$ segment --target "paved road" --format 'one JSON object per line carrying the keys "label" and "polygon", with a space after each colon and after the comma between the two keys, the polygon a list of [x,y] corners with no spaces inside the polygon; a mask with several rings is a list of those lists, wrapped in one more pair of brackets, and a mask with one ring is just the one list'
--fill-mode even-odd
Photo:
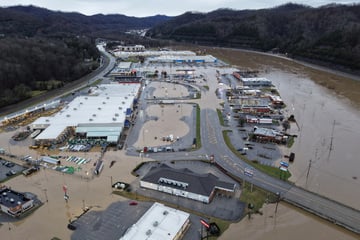
{"label": "paved road", "polygon": [[255,185],[274,193],[280,193],[281,199],[304,209],[337,224],[357,233],[360,233],[360,211],[349,207],[319,195],[298,187],[294,185],[269,176],[259,171],[254,170],[254,176],[251,178],[244,175],[244,167],[251,167],[241,160],[228,149],[223,139],[216,112],[212,110],[203,110],[201,118],[205,120],[205,127],[202,127],[202,137],[203,147],[206,152],[214,153],[217,163],[231,173],[244,179],[244,178]]}
{"label": "paved road", "polygon": [[26,100],[19,103],[8,106],[0,109],[0,122],[6,114],[15,115],[20,113],[26,110],[25,108],[33,106],[41,106],[45,103],[49,103],[65,95],[82,88],[87,85],[92,83],[100,78],[101,78],[113,68],[115,64],[115,58],[108,53],[102,48],[99,48],[100,51],[103,57],[103,63],[98,69],[87,75],[77,80],[72,82],[61,88],[50,91],[46,93]]}
{"label": "paved road", "polygon": [[344,205],[340,203],[298,187],[290,183],[271,177],[266,174],[255,169],[253,177],[244,176],[244,169],[251,166],[240,159],[228,148],[224,141],[222,133],[225,128],[220,125],[216,111],[211,108],[205,108],[201,110],[201,137],[202,147],[199,151],[187,152],[155,153],[148,156],[158,160],[165,160],[171,158],[172,160],[199,159],[206,159],[209,154],[214,154],[216,162],[230,173],[266,190],[271,192],[280,194],[280,199],[290,203],[312,213],[350,230],[360,234],[360,211]]}

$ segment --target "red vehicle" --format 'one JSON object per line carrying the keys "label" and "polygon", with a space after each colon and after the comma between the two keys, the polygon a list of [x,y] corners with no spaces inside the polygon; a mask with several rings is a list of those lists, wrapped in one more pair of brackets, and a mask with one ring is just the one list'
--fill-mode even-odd
{"label": "red vehicle", "polygon": [[135,206],[139,204],[138,203],[134,201],[132,201],[128,204],[131,206]]}

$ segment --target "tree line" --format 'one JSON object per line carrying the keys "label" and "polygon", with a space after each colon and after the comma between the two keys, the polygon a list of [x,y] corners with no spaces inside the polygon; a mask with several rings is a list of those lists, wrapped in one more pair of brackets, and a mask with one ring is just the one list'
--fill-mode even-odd
{"label": "tree line", "polygon": [[287,4],[272,9],[252,10],[244,10],[240,11],[229,9],[222,9],[205,14],[201,13],[186,13],[154,27],[148,32],[148,36],[155,38],[171,39],[199,44],[251,49],[284,53],[291,57],[300,58],[340,65],[355,71],[360,69],[360,4],[348,5],[330,5],[317,8],[294,4]]}
{"label": "tree line", "polygon": [[33,38],[19,38],[15,37],[7,38],[0,39],[0,82],[2,87],[0,89],[0,107],[15,103],[31,97],[34,91],[45,91],[60,87],[67,83],[77,79],[97,68],[99,55],[94,42],[90,38],[84,37],[68,37],[60,39],[35,37]]}

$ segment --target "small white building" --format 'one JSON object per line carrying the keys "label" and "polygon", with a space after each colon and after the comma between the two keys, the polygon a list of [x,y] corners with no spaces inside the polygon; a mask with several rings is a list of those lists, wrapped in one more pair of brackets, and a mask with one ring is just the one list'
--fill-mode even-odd
{"label": "small white building", "polygon": [[189,221],[190,214],[177,209],[171,208],[159,203],[155,202],[145,214],[134,224],[126,231],[125,235],[120,238],[120,240],[176,240],[181,239],[184,234],[189,227],[190,219]]}

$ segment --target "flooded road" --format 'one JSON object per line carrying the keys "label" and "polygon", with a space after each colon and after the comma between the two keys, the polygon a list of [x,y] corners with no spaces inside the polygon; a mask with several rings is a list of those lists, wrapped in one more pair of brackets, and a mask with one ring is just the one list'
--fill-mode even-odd
{"label": "flooded road", "polygon": [[[294,163],[290,169],[294,176],[291,180],[298,185],[306,188],[312,191],[349,205],[360,210],[360,201],[357,200],[360,196],[360,159],[356,156],[360,156],[360,149],[358,148],[360,140],[360,113],[355,104],[350,104],[349,100],[320,85],[315,82],[303,71],[296,73],[280,69],[273,68],[262,75],[273,81],[273,83],[279,90],[283,99],[287,105],[287,115],[294,114],[298,124],[299,129],[296,124],[292,124],[290,132],[298,136],[293,147],[284,151],[286,155],[293,151],[296,155]],[[310,159],[311,161],[310,171],[309,169]]]}
{"label": "flooded road", "polygon": [[[336,74],[319,70],[302,65],[294,61],[250,52],[226,49],[208,49],[209,52],[242,70],[260,70],[260,76],[268,78],[279,90],[280,94],[287,106],[286,115],[294,114],[299,126],[292,124],[290,132],[298,136],[292,149],[283,149],[284,156],[293,151],[296,155],[294,163],[290,167],[293,176],[290,180],[307,189],[360,210],[360,156],[360,150],[359,146],[360,138],[360,76],[349,77],[345,74]],[[358,239],[358,237],[312,216],[301,211],[301,219],[298,210],[287,207],[283,211],[284,221],[279,225],[268,224],[268,216],[257,216],[258,220],[249,222],[246,218],[238,224],[233,225],[220,239],[233,239],[243,236],[252,239],[288,239],[290,234],[313,239]],[[309,171],[309,163],[311,159],[311,165]],[[264,206],[265,211],[268,206]]]}
{"label": "flooded road", "polygon": [[[209,52],[242,70],[260,70],[260,76],[268,78],[279,90],[281,96],[287,106],[286,115],[294,114],[299,126],[292,124],[290,132],[298,136],[292,148],[283,151],[286,156],[292,151],[296,155],[294,163],[290,167],[293,176],[290,180],[307,189],[356,208],[360,209],[360,159],[360,150],[359,146],[360,138],[360,76],[348,77],[347,73],[337,75],[332,72],[327,72],[300,64],[292,60],[246,51],[216,48],[209,50]],[[312,164],[307,178],[310,159]]]}
{"label": "flooded road", "polygon": [[[320,85],[313,81],[306,75],[306,70],[297,74],[279,69],[273,69],[262,75],[272,80],[274,85],[278,88],[283,99],[287,105],[287,115],[294,114],[298,124],[292,124],[290,132],[298,135],[294,145],[291,149],[286,149],[284,154],[288,155],[290,152],[294,152],[296,156],[294,163],[290,169],[294,176],[291,180],[298,185],[320,194],[351,206],[360,210],[360,201],[358,201],[360,194],[360,160],[358,157],[360,154],[359,144],[360,140],[360,111],[356,108],[356,104],[350,104],[349,100]],[[311,165],[309,171],[310,159]]]}

